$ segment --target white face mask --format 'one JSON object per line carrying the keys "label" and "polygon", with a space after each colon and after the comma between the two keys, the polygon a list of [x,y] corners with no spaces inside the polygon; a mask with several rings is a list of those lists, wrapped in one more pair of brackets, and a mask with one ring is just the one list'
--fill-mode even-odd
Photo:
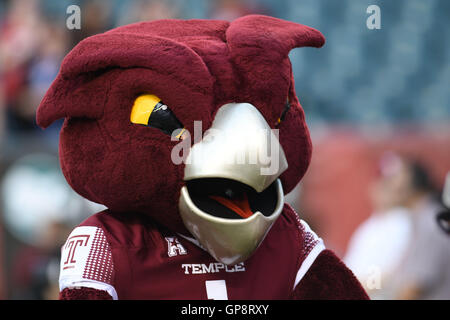
{"label": "white face mask", "polygon": [[[186,161],[184,179],[187,185],[182,188],[179,203],[180,214],[186,227],[205,249],[217,260],[229,266],[246,260],[258,247],[282,211],[284,204],[284,196],[281,183],[278,178],[287,168],[287,162],[282,148],[273,131],[260,113],[253,105],[246,103],[229,103],[219,109],[210,129],[214,134],[214,139],[205,138],[192,147]],[[195,192],[189,187],[193,180],[197,187]],[[198,202],[195,193],[200,192],[203,200]],[[211,189],[224,190],[217,196],[213,195],[215,190]],[[219,214],[221,204],[226,207],[223,212]],[[215,206],[208,197],[218,201]],[[227,207],[231,216],[226,216]],[[235,197],[234,192],[240,196]],[[205,206],[200,204],[208,202]]]}

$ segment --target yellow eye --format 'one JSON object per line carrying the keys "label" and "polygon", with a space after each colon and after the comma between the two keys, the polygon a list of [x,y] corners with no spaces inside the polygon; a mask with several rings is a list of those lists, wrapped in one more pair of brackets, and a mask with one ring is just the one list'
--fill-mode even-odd
{"label": "yellow eye", "polygon": [[280,124],[284,119],[291,106],[290,103],[289,98],[287,98],[286,102],[285,107],[280,116],[277,120],[276,124],[274,125],[276,126],[280,125]]}
{"label": "yellow eye", "polygon": [[162,100],[155,95],[149,94],[143,94],[138,97],[134,102],[130,116],[130,120],[132,123],[148,125],[150,116],[157,105]]}
{"label": "yellow eye", "polygon": [[157,128],[169,135],[172,135],[179,139],[183,139],[184,128],[180,121],[176,117],[167,105],[164,104],[159,97],[151,94],[142,94],[135,99],[130,116],[130,120],[132,123],[145,125],[151,127]]}

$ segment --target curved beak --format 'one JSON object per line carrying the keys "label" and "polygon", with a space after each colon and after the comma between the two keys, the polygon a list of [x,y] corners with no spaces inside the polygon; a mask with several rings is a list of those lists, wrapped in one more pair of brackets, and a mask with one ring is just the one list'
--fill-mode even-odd
{"label": "curved beak", "polygon": [[[246,103],[231,103],[222,106],[218,111],[211,127],[200,142],[193,145],[185,163],[185,180],[188,184],[182,187],[179,204],[180,214],[186,227],[199,242],[216,260],[226,264],[234,264],[244,261],[254,253],[281,213],[284,205],[284,196],[281,183],[278,178],[287,168],[287,160],[277,137],[258,110],[253,105]],[[225,209],[216,203],[211,203],[211,198],[216,199],[235,213],[241,212],[240,217],[234,217],[230,210],[224,214],[219,215]],[[200,184],[200,188],[195,188],[193,184],[213,180],[213,183]],[[244,195],[243,201],[236,194]],[[219,196],[214,195],[219,190]]]}
{"label": "curved beak", "polygon": [[276,130],[272,130],[256,107],[248,103],[230,103],[222,106],[217,112],[210,129],[206,131],[203,140],[193,145],[186,159],[184,177],[185,181],[202,178],[224,178],[234,180],[246,184],[258,192],[263,191],[277,179],[288,167],[286,157],[278,139]]}

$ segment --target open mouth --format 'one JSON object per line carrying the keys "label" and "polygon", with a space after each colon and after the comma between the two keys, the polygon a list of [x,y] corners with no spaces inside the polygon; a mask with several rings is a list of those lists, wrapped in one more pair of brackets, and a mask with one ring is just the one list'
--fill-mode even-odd
{"label": "open mouth", "polygon": [[200,178],[187,181],[186,186],[193,203],[204,212],[217,217],[229,219],[244,219],[248,218],[258,211],[266,217],[271,216],[274,212],[279,201],[279,197],[276,186],[276,181],[264,190],[259,193],[249,186],[240,182],[234,180],[223,178]]}
{"label": "open mouth", "polygon": [[288,167],[287,160],[278,138],[262,115],[254,105],[244,103],[229,103],[220,107],[208,132],[214,132],[213,138],[203,139],[193,144],[185,161],[184,177],[185,185],[180,189],[179,213],[186,228],[199,244],[218,261],[227,265],[232,265],[244,261],[251,256],[262,242],[271,228],[282,213],[284,206],[284,196],[282,184],[279,177]]}

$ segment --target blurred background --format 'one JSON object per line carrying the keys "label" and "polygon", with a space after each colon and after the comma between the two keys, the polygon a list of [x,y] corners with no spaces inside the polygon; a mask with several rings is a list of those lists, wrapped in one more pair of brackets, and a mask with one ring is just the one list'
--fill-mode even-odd
{"label": "blurred background", "polygon": [[[60,171],[58,160],[58,137],[61,121],[44,131],[35,125],[35,110],[56,75],[63,57],[83,38],[127,23],[166,18],[202,18],[230,20],[249,13],[260,13],[308,25],[320,30],[328,40],[321,50],[309,48],[295,49],[290,54],[294,70],[296,91],[305,110],[314,145],[312,164],[304,179],[287,197],[300,215],[352,269],[373,298],[386,299],[450,299],[450,239],[436,224],[435,214],[442,209],[441,196],[446,174],[450,169],[450,1],[446,0],[239,0],[138,0],[134,1],[112,0],[69,1],[65,0],[0,0],[0,299],[54,299],[58,297],[59,249],[73,227],[103,207],[81,198],[69,188]],[[66,26],[67,6],[77,4],[81,10],[81,30],[69,30]],[[368,6],[376,4],[381,8],[381,29],[367,29]]]}

